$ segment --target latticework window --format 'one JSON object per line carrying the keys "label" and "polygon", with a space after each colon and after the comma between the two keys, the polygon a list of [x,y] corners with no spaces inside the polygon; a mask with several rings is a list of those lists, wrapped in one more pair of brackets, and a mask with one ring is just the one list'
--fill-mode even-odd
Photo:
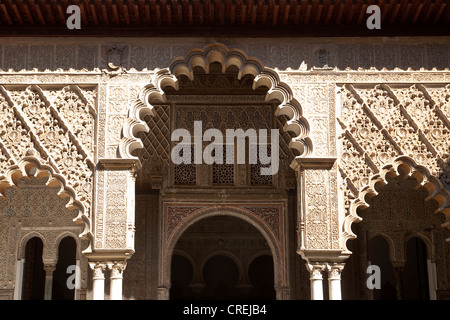
{"label": "latticework window", "polygon": [[[258,145],[251,145],[250,148],[250,153],[252,153],[256,155],[257,163],[255,164],[250,164],[250,180],[252,185],[268,185],[272,184],[272,179],[273,175],[261,175],[261,168],[264,167],[269,167],[271,163],[267,164],[262,164],[260,160],[260,156],[259,147]],[[270,157],[271,153],[271,146],[267,144],[267,154],[266,156]]]}
{"label": "latticework window", "polygon": [[[180,185],[195,185],[196,183],[196,166],[194,163],[194,147],[195,146],[191,145],[191,163],[189,164],[181,163],[183,164],[174,165],[174,183]],[[179,155],[182,156],[182,154]]]}
{"label": "latticework window", "polygon": [[224,146],[223,151],[223,163],[219,164],[213,163],[213,184],[226,184],[230,185],[234,184],[234,164],[227,164],[226,160],[227,156],[234,161],[234,150],[232,146]]}

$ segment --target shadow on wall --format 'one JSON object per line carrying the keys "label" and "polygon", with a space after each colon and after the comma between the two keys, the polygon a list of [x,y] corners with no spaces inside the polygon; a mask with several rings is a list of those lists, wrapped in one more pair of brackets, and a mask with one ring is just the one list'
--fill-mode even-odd
{"label": "shadow on wall", "polygon": [[[257,43],[253,39],[229,39],[223,42],[231,49],[236,48],[244,51],[248,56],[260,59],[265,66],[282,70],[308,70],[312,68],[332,69],[337,68],[341,70],[350,69],[354,70],[374,68],[378,70],[393,70],[397,68],[404,70],[430,70],[434,69],[439,70],[449,69],[450,63],[450,44],[448,40],[423,40],[423,42],[406,38],[401,40],[396,38],[388,39],[374,38],[369,42],[359,38],[347,39],[334,39],[330,41],[303,39],[299,38],[290,40],[278,39],[259,39]],[[0,66],[2,71],[33,71],[58,71],[81,70],[92,71],[124,69],[142,71],[168,67],[176,57],[184,56],[187,52],[195,48],[202,48],[213,41],[204,40],[203,42],[193,39],[191,45],[181,44],[187,40],[183,37],[182,41],[168,40],[156,45],[147,40],[143,40],[136,44],[113,43],[105,44],[83,39],[76,43],[68,44],[6,44],[0,45],[0,56],[2,60]]]}

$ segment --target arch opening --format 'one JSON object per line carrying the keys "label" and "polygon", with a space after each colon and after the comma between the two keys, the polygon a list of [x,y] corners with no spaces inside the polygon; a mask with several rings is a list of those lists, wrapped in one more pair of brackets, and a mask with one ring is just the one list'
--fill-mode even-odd
{"label": "arch opening", "polygon": [[[274,262],[267,241],[259,230],[244,220],[231,216],[224,215],[206,217],[190,225],[177,240],[171,262],[171,299],[187,299],[220,300],[228,299],[239,300],[251,298],[256,299],[275,299]],[[264,291],[258,290],[264,287]],[[183,295],[178,294],[183,291]]]}
{"label": "arch opening", "polygon": [[43,244],[42,240],[38,237],[33,237],[27,241],[25,248],[25,261],[23,277],[22,287],[22,300],[43,300],[45,291],[45,279],[46,275],[45,271],[42,257],[43,253]]}
{"label": "arch opening", "polygon": [[[52,300],[74,300],[75,296],[75,292],[74,281],[68,281],[73,279],[68,279],[71,274],[73,274],[73,270],[70,266],[76,266],[76,254],[77,248],[76,241],[72,237],[68,236],[62,239],[59,245],[58,252],[58,260],[55,271],[53,272],[52,293]],[[71,270],[72,272],[67,272]]]}
{"label": "arch opening", "polygon": [[413,237],[406,243],[406,256],[407,258],[404,269],[402,273],[402,286],[403,298],[406,300],[429,300],[430,296],[428,276],[427,255],[427,247],[424,241],[417,237]]}
{"label": "arch opening", "polygon": [[442,268],[440,261],[435,259],[435,253],[447,249],[445,240],[448,236],[448,230],[440,227],[446,218],[444,213],[438,211],[440,204],[435,198],[429,196],[429,191],[424,185],[420,184],[416,177],[404,172],[398,175],[386,175],[384,184],[374,185],[375,195],[366,197],[368,207],[364,209],[360,208],[358,213],[362,220],[356,227],[359,243],[351,259],[358,261],[359,267],[364,272],[369,265],[376,265],[379,269],[381,278],[379,280],[381,288],[362,287],[362,291],[366,293],[368,299],[409,300],[423,300],[436,299],[438,288],[436,280],[436,268]]}

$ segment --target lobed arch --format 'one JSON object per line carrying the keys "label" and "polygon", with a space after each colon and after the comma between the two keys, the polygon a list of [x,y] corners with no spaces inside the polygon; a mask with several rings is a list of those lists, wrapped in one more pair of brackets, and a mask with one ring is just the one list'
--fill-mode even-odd
{"label": "lobed arch", "polygon": [[264,85],[269,88],[264,101],[276,100],[280,102],[274,115],[278,116],[285,115],[288,119],[283,128],[284,132],[290,133],[289,148],[298,156],[306,156],[312,153],[313,149],[312,141],[309,137],[309,122],[303,117],[301,105],[293,96],[292,91],[288,85],[282,82],[276,71],[264,66],[258,59],[249,57],[240,49],[229,49],[221,44],[214,43],[207,46],[203,49],[194,49],[188,52],[184,57],[176,58],[168,68],[156,70],[152,83],[144,87],[139,94],[138,98],[130,106],[127,119],[122,129],[122,138],[119,144],[119,158],[137,158],[132,155],[134,150],[143,148],[143,143],[136,135],[141,131],[148,132],[150,129],[144,119],[146,115],[153,116],[153,106],[154,102],[164,103],[166,99],[163,88],[168,86],[178,90],[178,77],[185,74],[191,81],[194,77],[194,68],[201,68],[208,74],[210,63],[220,63],[223,72],[232,65],[238,69],[238,79],[251,74],[254,78],[252,86],[253,90]]}
{"label": "lobed arch", "polygon": [[7,189],[11,187],[18,188],[20,183],[23,179],[30,180],[34,178],[38,180],[45,180],[45,185],[54,190],[56,190],[58,197],[65,200],[67,210],[78,210],[78,215],[73,221],[79,224],[84,224],[84,228],[79,237],[91,240],[93,236],[91,232],[91,222],[86,213],[86,209],[83,203],[77,199],[76,191],[67,185],[66,180],[63,176],[55,172],[55,170],[50,166],[41,163],[38,158],[31,156],[26,156],[16,164],[9,167],[4,174],[0,176],[0,197],[6,197]]}
{"label": "lobed arch", "polygon": [[274,279],[275,290],[287,287],[285,276],[286,276],[283,272],[285,265],[284,259],[286,254],[283,250],[279,241],[268,225],[249,211],[245,209],[232,207],[201,208],[194,212],[181,222],[173,231],[163,247],[162,252],[164,252],[162,259],[163,286],[169,288],[171,281],[171,272],[170,268],[171,264],[171,260],[175,249],[176,244],[181,236],[190,226],[203,219],[216,216],[231,216],[245,221],[249,223],[257,229],[267,241],[270,249],[270,252],[274,260]]}
{"label": "lobed arch", "polygon": [[342,244],[347,251],[346,241],[356,239],[356,236],[351,229],[353,223],[361,222],[362,218],[357,213],[358,208],[366,209],[370,206],[366,201],[366,197],[373,197],[377,195],[376,187],[388,184],[387,177],[414,177],[418,183],[416,188],[424,187],[427,190],[428,196],[425,200],[435,199],[438,204],[438,208],[434,213],[444,213],[447,222],[450,220],[450,192],[437,177],[433,176],[427,168],[418,164],[409,156],[402,155],[394,159],[392,163],[384,165],[378,172],[370,177],[368,184],[362,187],[359,191],[359,196],[350,203],[348,215],[344,218]]}

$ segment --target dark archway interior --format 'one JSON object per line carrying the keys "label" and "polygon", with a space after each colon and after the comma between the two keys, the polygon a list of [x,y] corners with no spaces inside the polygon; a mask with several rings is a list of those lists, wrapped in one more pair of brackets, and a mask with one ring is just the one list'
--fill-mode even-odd
{"label": "dark archway interior", "polygon": [[253,260],[250,266],[248,271],[250,283],[252,284],[252,288],[249,293],[249,298],[252,299],[273,300],[276,299],[276,294],[274,288],[274,267],[273,260],[272,256],[268,255],[262,255]]}
{"label": "dark archway interior", "polygon": [[417,237],[413,237],[408,242],[406,248],[407,261],[406,261],[404,269],[402,273],[402,286],[403,298],[407,300],[429,300],[430,297],[429,292],[428,273],[427,266],[427,252],[425,243]]}
{"label": "dark archway interior", "polygon": [[377,236],[369,241],[369,253],[368,257],[371,264],[380,267],[381,277],[380,281],[381,289],[373,289],[373,296],[374,300],[397,300],[396,277],[390,259],[389,246],[387,241],[381,236]]}
{"label": "dark archway interior", "polygon": [[178,254],[173,254],[172,259],[171,269],[172,273],[171,276],[172,284],[170,292],[170,296],[172,300],[179,300],[190,299],[193,295],[193,291],[189,286],[192,280],[193,276],[193,269],[192,265],[189,260],[182,256]]}
{"label": "dark archway interior", "polygon": [[[187,229],[177,243],[174,251],[182,254],[173,254],[171,266],[171,277],[172,285],[169,297],[174,300],[193,299],[211,300],[276,299],[274,284],[274,262],[266,240],[257,229],[245,221],[234,217],[226,216],[216,216],[202,219]],[[183,255],[192,257],[188,259]]]}
{"label": "dark archway interior", "polygon": [[[372,289],[362,284],[362,290],[366,290],[369,299],[392,300],[430,300],[430,287],[428,281],[429,274],[427,258],[427,246],[421,238],[416,236],[409,239],[411,233],[417,233],[425,238],[430,234],[435,239],[443,237],[441,229],[430,227],[440,225],[444,221],[442,216],[435,213],[438,207],[437,201],[428,199],[428,191],[423,187],[419,187],[419,182],[413,177],[409,177],[401,172],[400,176],[396,177],[387,176],[387,185],[376,187],[378,194],[374,197],[367,198],[370,207],[359,212],[363,220],[357,231],[358,237],[371,239],[367,242],[363,240],[353,255],[353,259],[359,259],[361,271],[365,273],[369,261],[371,265],[376,265],[380,268],[381,276],[381,289]],[[376,236],[372,238],[371,234]],[[388,237],[391,241],[387,241]]]}
{"label": "dark archway interior", "polygon": [[25,263],[24,268],[23,279],[22,300],[43,300],[45,291],[45,272],[42,258],[43,248],[43,244],[41,239],[37,237],[32,237],[27,243],[25,249]]}
{"label": "dark archway interior", "polygon": [[239,277],[239,272],[238,268],[233,260],[223,255],[218,255],[209,259],[204,266],[203,271],[203,276],[206,286],[200,295],[200,299],[213,300],[241,299],[242,298],[241,294],[237,288]]}
{"label": "dark archway interior", "polygon": [[73,285],[75,283],[72,280],[73,277],[69,279],[73,274],[73,272],[67,272],[69,266],[76,264],[76,244],[75,240],[71,237],[66,237],[60,242],[59,249],[58,258],[58,262],[55,270],[53,274],[52,296],[52,300],[73,300],[74,298],[75,289],[73,287],[69,288],[67,281],[68,282]]}

